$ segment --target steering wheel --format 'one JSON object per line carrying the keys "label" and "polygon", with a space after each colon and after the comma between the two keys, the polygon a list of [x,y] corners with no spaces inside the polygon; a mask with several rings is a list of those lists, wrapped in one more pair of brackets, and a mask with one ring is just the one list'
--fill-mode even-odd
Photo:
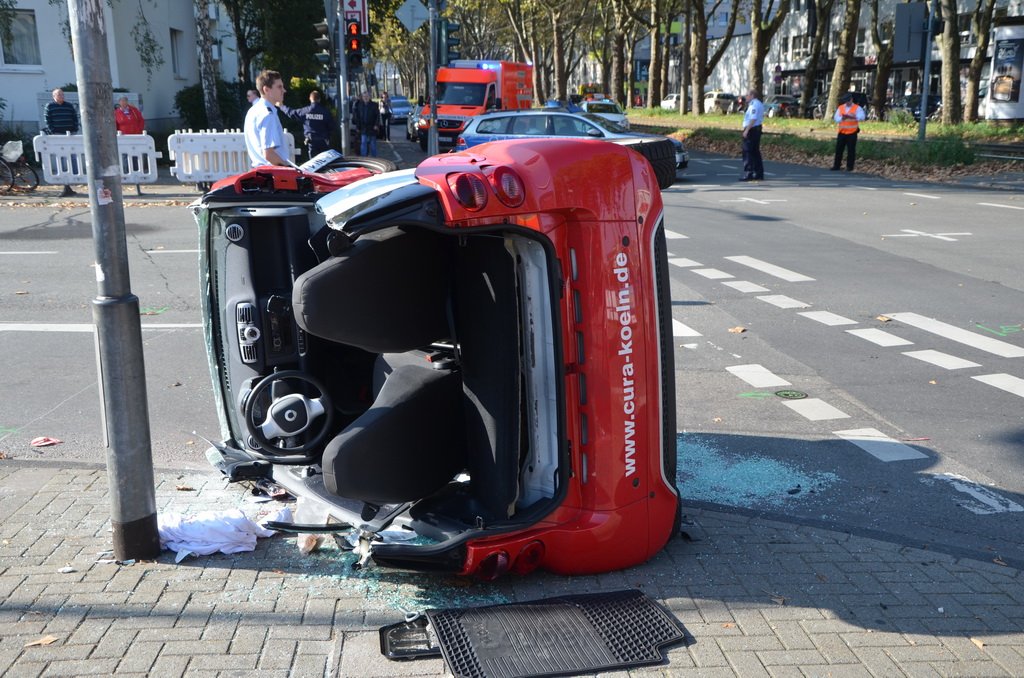
{"label": "steering wheel", "polygon": [[[333,406],[326,388],[316,379],[303,372],[295,370],[287,370],[271,374],[259,381],[246,396],[244,403],[244,420],[248,432],[266,454],[298,454],[314,448],[322,442],[330,430],[333,419]],[[285,395],[275,397],[274,392],[270,391],[271,402],[262,421],[254,421],[257,404],[266,393],[278,383],[291,381],[311,386],[317,391],[316,397],[310,398],[300,392],[301,387]],[[307,442],[292,446],[285,446],[285,440],[312,431],[316,431]],[[319,429],[314,429],[314,420],[319,419],[316,425]]]}

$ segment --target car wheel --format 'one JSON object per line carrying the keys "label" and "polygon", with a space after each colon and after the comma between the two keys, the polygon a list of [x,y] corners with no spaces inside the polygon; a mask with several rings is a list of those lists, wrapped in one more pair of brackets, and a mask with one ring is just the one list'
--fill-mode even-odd
{"label": "car wheel", "polygon": [[629,146],[646,158],[652,167],[660,189],[667,189],[675,183],[676,175],[675,146],[667,139],[651,142],[630,144]]}
{"label": "car wheel", "polygon": [[378,157],[354,156],[347,156],[327,167],[326,171],[327,173],[344,171],[357,168],[364,168],[374,174],[397,171],[398,167],[393,161]]}

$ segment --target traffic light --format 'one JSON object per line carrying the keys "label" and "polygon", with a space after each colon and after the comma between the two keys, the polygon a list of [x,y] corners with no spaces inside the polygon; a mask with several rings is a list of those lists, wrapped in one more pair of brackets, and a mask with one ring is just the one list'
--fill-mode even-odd
{"label": "traffic light", "polygon": [[347,20],[345,28],[345,47],[348,69],[355,70],[362,68],[363,36],[359,20]]}
{"label": "traffic light", "polygon": [[446,63],[459,59],[461,57],[461,53],[458,48],[461,43],[461,39],[458,35],[461,29],[460,25],[446,20],[445,40],[442,47],[446,50]]}
{"label": "traffic light", "polygon": [[331,39],[330,26],[327,21],[315,23],[314,28],[316,32],[315,42],[320,51],[315,56],[321,64],[328,65],[333,61],[332,54],[332,46],[333,40]]}

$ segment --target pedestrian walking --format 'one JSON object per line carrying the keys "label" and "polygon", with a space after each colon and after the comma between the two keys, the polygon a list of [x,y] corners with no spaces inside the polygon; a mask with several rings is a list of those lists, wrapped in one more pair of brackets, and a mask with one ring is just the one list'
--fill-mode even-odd
{"label": "pedestrian walking", "polygon": [[390,128],[393,112],[390,99],[388,94],[385,90],[382,94],[379,107],[380,109],[381,138],[386,141],[390,141]]}
{"label": "pedestrian walking", "polygon": [[243,131],[247,150],[253,166],[268,165],[287,166],[283,127],[279,118],[277,108],[283,101],[285,89],[282,77],[278,71],[264,70],[257,77],[256,84],[261,97],[254,102],[246,114]]}
{"label": "pedestrian walking", "polygon": [[764,107],[760,99],[760,94],[752,87],[748,92],[746,98],[747,104],[743,122],[743,135],[742,148],[744,167],[744,176],[739,180],[744,181],[759,181],[764,179],[763,161],[760,149],[760,144],[764,114]]}
{"label": "pedestrian walking", "polygon": [[361,98],[355,104],[353,110],[353,118],[356,129],[360,136],[360,156],[377,156],[376,138],[379,126],[379,106],[371,100],[370,92],[362,92]]}
{"label": "pedestrian walking", "polygon": [[844,152],[846,152],[846,170],[851,173],[854,169],[856,154],[856,145],[859,132],[859,123],[865,120],[866,115],[864,109],[854,102],[852,93],[847,92],[840,99],[840,103],[834,115],[834,121],[838,126],[834,163],[830,170],[835,171],[840,170]]}
{"label": "pedestrian walking", "polygon": [[[72,104],[66,101],[63,90],[58,87],[51,92],[52,101],[47,104],[44,114],[45,124],[44,133],[52,135],[69,134],[79,134],[80,128],[78,112]],[[59,197],[68,197],[77,195],[70,185],[65,184]],[[77,174],[78,170],[77,155],[72,155],[70,159],[70,168],[72,173]],[[53,157],[51,170],[55,175],[59,169],[55,166],[58,160]]]}

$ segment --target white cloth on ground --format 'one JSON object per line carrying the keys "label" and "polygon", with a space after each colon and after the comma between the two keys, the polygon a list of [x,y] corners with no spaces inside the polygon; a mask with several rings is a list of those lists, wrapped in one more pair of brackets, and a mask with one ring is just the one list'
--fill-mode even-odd
{"label": "white cloth on ground", "polygon": [[[178,552],[178,563],[186,554],[209,555],[218,552],[229,554],[255,550],[257,538],[273,536],[277,532],[265,528],[251,520],[239,508],[223,511],[206,511],[190,516],[173,513],[158,515],[158,529],[162,548]],[[271,521],[291,522],[291,508],[284,508],[275,515],[267,518],[264,522]]]}

